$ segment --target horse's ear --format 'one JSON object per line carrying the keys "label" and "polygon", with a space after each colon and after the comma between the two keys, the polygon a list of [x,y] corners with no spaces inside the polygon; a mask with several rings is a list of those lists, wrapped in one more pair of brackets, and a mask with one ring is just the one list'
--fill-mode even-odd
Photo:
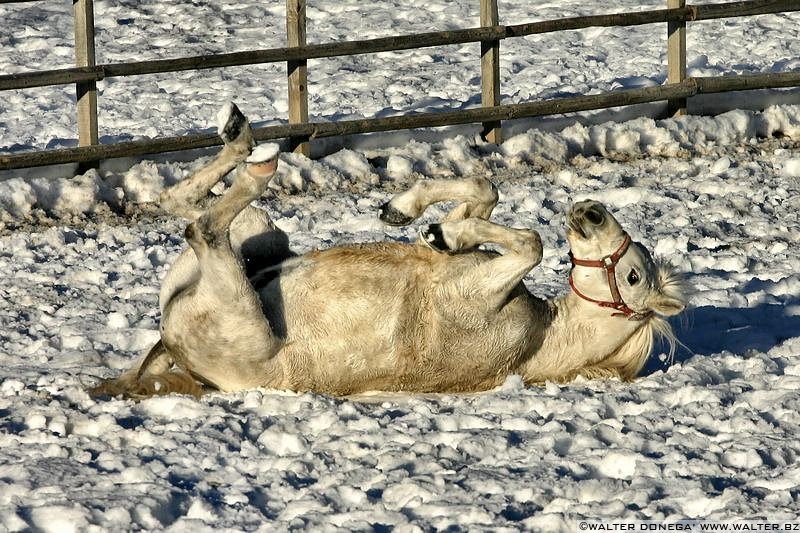
{"label": "horse's ear", "polygon": [[686,308],[685,302],[678,298],[661,293],[657,293],[652,299],[649,307],[656,313],[663,316],[673,316],[678,314]]}

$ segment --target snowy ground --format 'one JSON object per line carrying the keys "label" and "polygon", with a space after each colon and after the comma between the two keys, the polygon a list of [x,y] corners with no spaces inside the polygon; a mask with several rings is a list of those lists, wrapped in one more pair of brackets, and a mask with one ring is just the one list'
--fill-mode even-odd
{"label": "snowy ground", "polygon": [[[655,358],[635,385],[611,381],[527,389],[514,377],[497,390],[473,396],[386,396],[344,399],[261,390],[208,397],[199,402],[185,397],[95,403],[81,386],[124,366],[156,339],[158,280],[181,248],[182,222],[156,217],[132,199],[149,197],[197,163],[170,164],[138,163],[125,175],[91,173],[53,189],[49,216],[15,193],[42,185],[17,179],[0,183],[0,201],[17,210],[0,238],[0,267],[3,271],[0,352],[0,528],[59,531],[96,525],[100,529],[239,530],[309,528],[428,530],[518,529],[571,530],[577,517],[795,519],[798,514],[800,403],[800,279],[796,249],[800,227],[800,107],[772,108],[762,115],[737,111],[718,117],[573,128],[556,135],[534,132],[508,140],[499,152],[470,144],[467,139],[369,154],[376,167],[352,151],[315,163],[284,155],[281,180],[306,175],[309,190],[298,195],[276,186],[263,201],[299,251],[350,241],[409,238],[410,231],[383,228],[374,214],[396,184],[385,178],[401,159],[428,174],[493,173],[502,194],[495,220],[542,231],[546,259],[525,281],[535,293],[550,297],[564,290],[567,267],[562,217],[570,201],[590,195],[611,205],[630,232],[686,271],[695,293],[687,327],[676,326],[686,347],[671,368]],[[72,215],[86,200],[113,197],[120,197],[137,219],[105,214]],[[149,188],[132,179],[149,176]]]}
{"label": "snowy ground", "polygon": [[[480,143],[472,135],[392,147],[388,137],[384,148],[340,151],[316,162],[283,154],[279,176],[262,202],[300,252],[345,242],[412,238],[415,229],[384,228],[376,219],[377,208],[392,192],[421,176],[491,175],[502,192],[494,220],[541,231],[546,257],[525,281],[534,293],[549,298],[566,290],[567,261],[563,225],[568,204],[588,196],[605,202],[635,237],[685,271],[694,293],[685,324],[674,323],[684,347],[669,367],[656,354],[635,384],[601,381],[526,389],[516,377],[488,393],[460,396],[377,395],[345,399],[262,390],[192,399],[176,396],[139,402],[89,400],[82,386],[120,371],[157,338],[159,280],[181,249],[184,222],[160,217],[150,203],[162,188],[180,179],[206,159],[117,161],[73,179],[56,179],[52,169],[4,173],[0,181],[0,531],[246,530],[573,531],[579,518],[796,520],[800,513],[800,256],[800,105],[773,107],[762,113],[735,111],[716,117],[559,127],[512,136],[500,147]],[[282,28],[282,4],[241,5],[97,2],[103,61],[144,57],[271,46],[264,20]],[[106,83],[107,136],[164,135],[213,126],[215,108],[235,92],[243,110],[261,121],[282,115],[283,89],[242,79],[241,72],[138,81],[165,89],[159,98],[134,80]],[[635,75],[663,82],[661,42],[639,31],[575,32],[592,45],[577,54],[569,37],[527,39],[512,56],[529,94],[505,88],[510,99],[609,88],[615,82],[632,87]],[[329,63],[313,112],[322,119],[390,112],[470,100],[475,93],[441,55],[412,55]],[[709,57],[690,60],[703,73],[768,71],[797,65],[800,26],[789,16],[707,24],[708,32],[689,34]],[[433,15],[398,7],[382,18],[344,0],[335,10],[311,4],[308,16],[319,40],[458,26],[476,19],[477,8],[466,2],[430,2]],[[69,145],[74,137],[67,92],[44,88],[32,97],[14,92],[0,116],[0,145],[7,149]],[[14,47],[36,65],[67,66],[71,51],[57,40],[72,32],[64,4],[0,5],[9,28],[27,27],[24,33],[0,35],[3,53]],[[591,11],[565,0],[541,5],[533,16],[517,3],[500,3],[501,19],[508,23]],[[621,35],[649,57],[645,62],[628,61],[628,45],[610,38]],[[369,73],[385,59],[410,77]],[[405,105],[387,85],[395,81],[408,92]],[[736,33],[729,46],[716,46],[722,30]],[[438,98],[430,89],[433,81],[451,81]],[[10,53],[0,58],[4,72],[16,70]],[[607,11],[650,5],[625,1]],[[605,53],[590,60],[587,51],[603,45]],[[346,91],[375,87],[366,97]],[[252,69],[282,76],[278,67]]]}

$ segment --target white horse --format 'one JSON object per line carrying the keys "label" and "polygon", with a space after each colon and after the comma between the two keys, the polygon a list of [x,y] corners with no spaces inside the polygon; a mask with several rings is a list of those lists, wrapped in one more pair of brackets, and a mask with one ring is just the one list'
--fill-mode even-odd
{"label": "white horse", "polygon": [[[633,380],[651,353],[656,333],[666,337],[673,351],[675,339],[664,317],[679,313],[686,307],[679,276],[667,265],[655,263],[643,245],[633,242],[618,222],[599,202],[586,201],[575,204],[569,212],[567,233],[573,265],[569,280],[572,291],[550,302],[529,294],[521,280],[542,259],[542,245],[537,231],[504,227],[488,220],[498,200],[497,188],[484,178],[420,181],[382,206],[380,218],[388,224],[409,224],[435,202],[453,200],[458,204],[441,223],[425,227],[417,244],[387,242],[342,246],[297,256],[289,250],[287,236],[273,224],[266,212],[249,205],[264,192],[278,165],[276,145],[254,147],[249,123],[234,105],[221,111],[219,132],[226,144],[214,161],[161,195],[161,206],[169,212],[193,220],[184,233],[190,247],[174,263],[161,287],[161,339],[135,367],[91,390],[96,395],[141,397],[172,392],[199,394],[208,389],[231,391],[257,387],[346,395],[365,391],[452,392],[480,391],[496,387],[510,374],[520,374],[526,383],[603,377]],[[231,188],[208,208],[201,207],[212,186],[239,165]],[[486,242],[499,245],[504,253],[491,253],[477,248]]]}

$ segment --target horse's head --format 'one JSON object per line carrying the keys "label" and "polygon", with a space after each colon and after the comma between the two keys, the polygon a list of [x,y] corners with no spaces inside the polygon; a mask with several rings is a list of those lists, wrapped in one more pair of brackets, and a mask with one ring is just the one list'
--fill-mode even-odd
{"label": "horse's head", "polygon": [[570,244],[573,267],[570,277],[570,283],[574,292],[583,299],[609,309],[616,315],[622,315],[634,320],[642,320],[653,315],[670,316],[680,313],[686,307],[679,277],[668,264],[656,264],[647,249],[639,243],[633,242],[612,214],[599,202],[588,200],[574,204],[567,216],[567,238]]}

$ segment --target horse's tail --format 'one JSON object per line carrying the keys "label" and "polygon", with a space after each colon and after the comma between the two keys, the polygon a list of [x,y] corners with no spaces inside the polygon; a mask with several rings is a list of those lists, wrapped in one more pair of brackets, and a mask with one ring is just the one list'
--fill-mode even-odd
{"label": "horse's tail", "polygon": [[164,373],[155,375],[149,374],[138,378],[125,374],[117,378],[104,380],[97,385],[88,389],[88,393],[92,398],[111,397],[117,397],[128,398],[137,400],[174,393],[191,395],[199,398],[204,392],[203,388],[190,374],[179,368],[174,368]]}
{"label": "horse's tail", "polygon": [[119,397],[135,399],[142,399],[153,396],[167,395],[172,393],[192,395],[199,398],[203,393],[203,388],[190,373],[178,367],[173,367],[173,360],[160,339],[147,354],[141,363],[126,371],[120,377],[104,380],[87,390],[88,394],[93,398],[106,397]]}

